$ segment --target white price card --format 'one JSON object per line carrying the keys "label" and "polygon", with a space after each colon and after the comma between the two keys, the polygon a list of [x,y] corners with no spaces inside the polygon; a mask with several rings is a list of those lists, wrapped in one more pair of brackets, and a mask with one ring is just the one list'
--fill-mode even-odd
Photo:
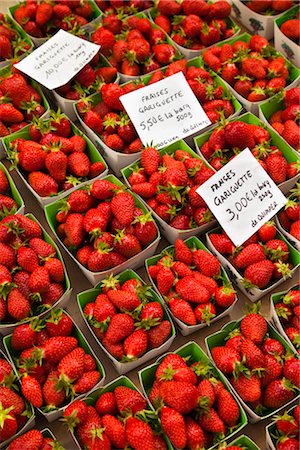
{"label": "white price card", "polygon": [[259,163],[248,148],[246,148],[202,185],[196,190],[199,194],[206,202],[208,206],[225,231],[236,246],[241,245],[259,229],[262,225],[268,221],[286,204],[287,200],[280,190]]}
{"label": "white price card", "polygon": [[14,66],[50,90],[55,89],[65,84],[73,78],[97,53],[100,49],[100,46],[73,35],[63,30],[59,30],[56,34],[21,61]]}
{"label": "white price card", "polygon": [[210,125],[211,123],[186,80],[182,72],[180,72],[150,85],[121,96],[120,100],[134,125],[137,132],[144,145],[154,145],[159,149],[188,136]]}

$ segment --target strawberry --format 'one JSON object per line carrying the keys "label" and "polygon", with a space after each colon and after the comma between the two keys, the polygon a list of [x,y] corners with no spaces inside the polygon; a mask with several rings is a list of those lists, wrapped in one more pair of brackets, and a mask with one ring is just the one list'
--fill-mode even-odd
{"label": "strawberry", "polygon": [[236,293],[230,285],[229,286],[223,285],[225,286],[220,286],[216,289],[215,293],[215,297],[216,303],[220,306],[224,308],[227,308],[232,305],[236,298]]}
{"label": "strawberry", "polygon": [[244,269],[251,265],[252,264],[265,260],[266,258],[263,248],[260,244],[250,244],[246,246],[242,250],[237,256],[233,258],[233,264],[239,269]]}
{"label": "strawberry", "polygon": [[117,414],[117,406],[114,394],[113,392],[105,392],[99,396],[95,404],[95,407],[98,413],[99,414],[104,416],[105,415],[111,415],[116,416]]}
{"label": "strawberry", "polygon": [[128,311],[132,311],[140,305],[140,301],[138,297],[135,293],[122,291],[120,290],[110,290],[107,294],[109,299],[118,309]]}
{"label": "strawberry", "polygon": [[[242,399],[246,402],[254,402],[258,400],[261,396],[261,383],[259,377],[255,375],[245,375],[242,373],[235,379],[234,377],[231,381],[233,386]],[[264,405],[266,405],[265,403],[264,401]]]}
{"label": "strawberry", "polygon": [[18,425],[17,426],[17,421],[15,417],[11,412],[9,408],[5,410],[2,406],[1,409],[1,414],[3,418],[2,421],[2,425],[0,431],[0,438],[1,442],[6,440],[14,436],[17,431]]}
{"label": "strawberry", "polygon": [[171,311],[176,318],[180,320],[186,324],[191,326],[196,325],[197,321],[194,313],[192,308],[188,302],[179,298],[171,298],[169,302],[169,304]]}
{"label": "strawberry", "polygon": [[54,195],[58,193],[58,186],[56,181],[50,176],[41,172],[37,171],[38,172],[31,172],[28,176],[28,181],[30,185],[36,192],[39,196],[44,197],[48,197],[52,195]]}
{"label": "strawberry", "polygon": [[261,368],[264,366],[264,355],[260,349],[249,339],[244,339],[240,347],[240,353],[243,358],[244,359],[246,364],[250,369],[254,369]]}
{"label": "strawberry", "polygon": [[70,317],[69,317],[61,310],[53,310],[50,317],[46,322],[46,329],[49,334],[51,337],[56,336],[70,336],[72,332],[73,327],[73,323]]}
{"label": "strawberry", "polygon": [[221,388],[217,397],[217,408],[218,414],[221,419],[224,423],[226,425],[230,427],[235,426],[238,422],[240,414],[239,408],[237,403],[232,394],[228,390]]}
{"label": "strawberry", "polygon": [[251,312],[244,317],[241,322],[240,328],[242,333],[246,338],[251,340],[257,345],[261,344],[267,332],[267,323],[263,316],[256,312],[257,307]]}
{"label": "strawberry", "polygon": [[178,412],[172,408],[165,406],[164,405],[160,412],[160,417],[162,428],[165,433],[172,443],[176,448],[181,449],[185,448],[187,443],[187,434],[184,419],[182,415]]}
{"label": "strawberry", "polygon": [[42,448],[43,439],[43,435],[40,431],[36,429],[31,429],[33,430],[28,431],[12,441],[9,445],[9,450],[17,450],[21,448],[25,450],[29,450],[29,445],[33,449],[38,449]]}
{"label": "strawberry", "polygon": [[138,419],[133,417],[129,417],[126,422],[125,429],[126,427],[126,433],[127,441],[129,445],[138,450],[142,450],[143,449],[148,450],[152,450],[154,447],[154,437],[153,432],[149,424],[145,423]]}
{"label": "strawberry", "polygon": [[122,341],[130,335],[131,335],[134,330],[134,323],[133,319],[129,316],[125,314],[117,314],[112,317],[107,330],[106,334],[106,338],[110,343],[115,344]]}
{"label": "strawberry", "polygon": [[42,390],[44,401],[49,408],[57,407],[61,405],[65,401],[66,397],[65,390],[58,386],[59,379],[58,376],[58,372],[55,370],[51,370],[42,388]]}
{"label": "strawberry", "polygon": [[200,303],[207,303],[210,298],[210,294],[208,290],[199,282],[192,276],[188,276],[183,278],[177,282],[175,287],[176,291],[183,299],[191,302]]}
{"label": "strawberry", "polygon": [[111,202],[111,209],[114,215],[121,224],[121,225],[126,226],[130,224],[133,220],[133,214],[135,206],[134,197],[133,199],[132,195],[126,192],[122,192],[114,196]]}
{"label": "strawberry", "polygon": [[176,55],[176,51],[174,47],[173,47],[169,44],[161,43],[163,44],[157,44],[151,47],[155,57],[159,64],[164,65],[170,64],[174,59]]}
{"label": "strawberry", "polygon": [[175,278],[173,273],[171,269],[167,267],[162,267],[158,273],[156,278],[158,289],[159,290],[161,294],[165,295],[169,292],[173,285]]}
{"label": "strawberry", "polygon": [[251,127],[246,123],[236,121],[226,125],[225,130],[225,139],[231,146],[240,148],[242,150],[248,146],[251,150],[255,146],[255,142],[252,133]]}
{"label": "strawberry", "polygon": [[292,357],[287,359],[284,365],[283,371],[284,377],[291,381],[298,389],[300,385],[299,374],[299,362],[297,358]]}
{"label": "strawberry", "polygon": [[266,159],[267,171],[273,180],[276,184],[279,184],[285,181],[287,177],[287,163],[286,159],[282,156],[281,156],[274,154],[275,155],[271,155]]}
{"label": "strawberry", "polygon": [[220,271],[220,264],[217,258],[213,255],[204,250],[200,249],[193,252],[193,263],[200,272],[207,276],[211,277],[215,277],[219,275]]}
{"label": "strawberry", "polygon": [[8,295],[7,302],[7,310],[10,315],[15,319],[18,321],[24,319],[28,317],[30,313],[30,304],[28,300],[24,296],[21,292],[21,291],[16,288],[13,288]]}
{"label": "strawberry", "polygon": [[284,414],[280,416],[276,416],[276,426],[278,431],[285,435],[296,436],[298,432],[298,426],[297,422],[294,417],[286,412],[284,412]]}
{"label": "strawberry", "polygon": [[274,268],[272,262],[268,260],[264,260],[266,261],[261,261],[250,265],[246,269],[244,273],[244,285],[246,288],[248,287],[254,286],[258,288],[262,289],[266,287],[270,281],[273,273]]}
{"label": "strawberry", "polygon": [[77,347],[77,339],[73,337],[69,336],[55,336],[51,337],[45,342],[43,350],[43,357],[49,362],[53,363],[57,363],[65,356],[72,351]]}
{"label": "strawberry", "polygon": [[228,374],[232,373],[235,369],[236,363],[240,361],[241,360],[240,356],[238,352],[232,348],[221,346],[219,347],[214,347],[212,350],[212,356],[217,367],[223,372],[227,374]]}
{"label": "strawberry", "polygon": [[174,409],[178,412],[182,414],[186,414],[192,411],[196,407],[198,399],[199,394],[197,388],[188,382],[182,381],[167,381],[160,385],[159,394],[166,405]]}
{"label": "strawberry", "polygon": [[21,387],[22,393],[27,400],[34,406],[38,408],[42,406],[43,404],[43,398],[42,389],[38,381],[33,377],[29,375],[26,375],[22,377],[21,382]]}
{"label": "strawberry", "polygon": [[171,323],[167,320],[163,320],[161,323],[147,331],[148,339],[148,343],[149,349],[157,348],[161,346],[163,343],[167,341],[171,333],[172,328]]}
{"label": "strawberry", "polygon": [[267,386],[270,382],[279,378],[282,377],[282,364],[281,360],[277,357],[270,354],[266,354],[264,358],[264,368],[265,370],[261,379],[261,383],[262,387],[263,387]]}
{"label": "strawberry", "polygon": [[94,388],[101,378],[101,374],[98,370],[94,370],[92,371],[88,371],[84,372],[82,376],[75,382],[73,386],[74,391],[78,396],[78,394],[82,394],[87,392]]}
{"label": "strawberry", "polygon": [[264,404],[267,408],[280,408],[286,403],[292,400],[294,396],[293,386],[287,379],[283,378],[282,379],[274,380],[266,387],[263,398]]}
{"label": "strawberry", "polygon": [[131,411],[133,415],[146,408],[146,401],[139,392],[125,386],[119,386],[115,388],[114,393],[117,406],[119,413],[127,411]]}
{"label": "strawberry", "polygon": [[105,428],[105,432],[106,434],[109,438],[112,444],[113,445],[117,448],[124,448],[126,445],[127,441],[125,428],[122,422],[112,415],[108,414],[105,414],[102,418],[102,423]]}
{"label": "strawberry", "polygon": [[175,256],[176,260],[180,261],[188,265],[192,265],[192,258],[193,256],[191,251],[184,241],[180,239],[177,239],[175,243]]}
{"label": "strawberry", "polygon": [[161,161],[161,158],[157,148],[147,147],[142,151],[141,160],[141,164],[145,171],[147,175],[151,175],[157,171]]}
{"label": "strawberry", "polygon": [[205,431],[216,433],[224,433],[225,429],[224,423],[223,422],[218,415],[216,411],[212,408],[207,408],[207,410],[203,411],[199,417],[198,422],[202,429]]}

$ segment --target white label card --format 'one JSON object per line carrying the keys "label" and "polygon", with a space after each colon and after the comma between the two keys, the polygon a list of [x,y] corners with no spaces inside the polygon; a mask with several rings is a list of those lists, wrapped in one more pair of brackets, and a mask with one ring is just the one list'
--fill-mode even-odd
{"label": "white label card", "polygon": [[73,35],[63,30],[59,30],[55,35],[29,55],[14,66],[18,69],[23,72],[50,90],[55,89],[65,84],[69,81],[96,55],[100,48],[100,46]]}
{"label": "white label card", "polygon": [[187,82],[182,71],[162,80],[127,94],[120,97],[120,99],[136,129],[137,132],[144,145],[154,145],[159,149],[188,136],[210,125],[210,121]]}
{"label": "white label card", "polygon": [[259,229],[262,225],[268,221],[286,204],[287,200],[280,190],[259,163],[248,148],[246,148],[202,185],[197,190],[230,238],[236,246],[241,245]]}

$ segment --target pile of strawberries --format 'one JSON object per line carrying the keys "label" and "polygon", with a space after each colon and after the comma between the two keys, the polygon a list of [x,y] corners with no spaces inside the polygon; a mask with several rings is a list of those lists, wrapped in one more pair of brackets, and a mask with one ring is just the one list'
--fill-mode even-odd
{"label": "pile of strawberries", "polygon": [[5,14],[0,13],[0,61],[11,60],[9,59],[18,58],[28,51],[31,47],[29,43],[24,40],[17,30],[9,20]]}
{"label": "pile of strawberries", "polygon": [[288,162],[281,150],[273,144],[272,139],[267,129],[262,125],[258,125],[247,123],[247,118],[245,122],[236,120],[216,128],[211,134],[209,138],[200,148],[202,154],[215,170],[219,170],[236,155],[248,147],[263,168],[276,184],[280,184],[297,175],[299,171],[299,164],[296,162]]}
{"label": "pile of strawberries", "polygon": [[57,91],[60,95],[69,100],[79,100],[80,98],[88,96],[98,91],[103,83],[110,83],[114,82],[117,76],[117,69],[106,64],[98,52],[89,63],[73,78],[66,84],[58,88]]}
{"label": "pile of strawberries", "polygon": [[259,415],[264,415],[272,410],[279,409],[296,397],[300,384],[299,374],[300,366],[300,361],[275,338],[268,336],[271,330],[263,316],[257,312],[257,304],[252,311],[245,316],[232,332],[228,334],[223,345],[212,347],[211,353],[216,365],[229,379],[236,392],[251,409]]}
{"label": "pile of strawberries", "polygon": [[95,0],[95,2],[100,9],[106,14],[117,13],[123,15],[133,15],[140,11],[146,10],[151,7],[153,3],[152,0],[111,0],[113,1],[107,0]]}
{"label": "pile of strawberries", "polygon": [[290,19],[288,20],[281,25],[280,29],[285,36],[286,36],[293,41],[298,45],[299,45],[300,35],[300,13],[298,12],[295,17],[296,18]]}
{"label": "pile of strawberries", "polygon": [[0,411],[1,415],[0,438],[1,443],[11,438],[22,429],[30,416],[30,408],[26,404],[23,397],[16,391],[20,389],[14,383],[16,378],[11,365],[7,360],[0,356]]}
{"label": "pile of strawberries", "polygon": [[65,278],[64,267],[54,247],[45,240],[42,229],[37,222],[26,216],[19,214],[5,216],[0,223],[0,323],[17,322],[38,314],[44,310],[53,306],[63,295],[65,291]]}
{"label": "pile of strawberries", "polygon": [[210,325],[211,320],[230,306],[236,300],[235,292],[232,288],[231,284],[222,278],[221,273],[221,267],[217,258],[206,250],[190,247],[183,241],[177,238],[174,248],[170,250],[157,261],[157,263],[148,267],[148,273],[157,286],[158,290],[167,302],[173,315],[187,325],[193,326],[199,323],[204,323]]}
{"label": "pile of strawberries", "polygon": [[153,298],[150,287],[141,282],[138,278],[131,278],[120,284],[119,277],[110,277],[100,283],[101,293],[96,297],[95,301],[87,304],[84,309],[84,313],[93,330],[103,345],[112,356],[118,360],[124,362],[130,362],[140,357],[151,349],[160,347],[170,337],[172,329],[172,325],[165,312],[160,302]]}
{"label": "pile of strawberries", "polygon": [[21,169],[29,184],[39,196],[44,197],[54,196],[60,192],[70,189],[84,181],[91,179],[101,174],[106,169],[105,164],[101,161],[97,161],[93,163],[86,152],[87,148],[87,142],[83,136],[74,133],[70,120],[58,110],[57,112],[52,111],[50,119],[46,120],[35,120],[29,130],[30,140],[23,138],[17,138],[9,144],[8,157],[12,163],[12,167],[17,167]]}
{"label": "pile of strawberries", "polygon": [[101,45],[101,51],[108,59],[111,65],[117,68],[118,72],[128,76],[137,76],[151,72],[169,64],[173,61],[182,57],[175,47],[167,42],[167,36],[161,29],[157,27],[145,16],[141,17],[133,16],[121,20],[116,14],[111,14],[104,17],[101,25],[91,36],[92,41],[97,44]]}
{"label": "pile of strawberries", "polygon": [[270,117],[269,121],[273,128],[293,147],[297,150],[300,150],[300,88],[297,87],[283,92],[285,107],[285,109],[279,109]]}
{"label": "pile of strawberries", "polygon": [[86,98],[81,99],[77,104],[77,109],[86,125],[92,129],[95,133],[99,134],[103,142],[114,151],[129,154],[140,152],[143,147],[141,140],[139,139],[135,129],[126,112],[119,98],[128,93],[161,80],[178,72],[183,72],[189,85],[193,91],[206,113],[212,123],[214,123],[224,117],[228,119],[234,112],[234,108],[229,93],[220,86],[211,74],[207,71],[183,59],[170,64],[166,70],[158,70],[153,74],[148,82],[141,80],[135,82],[131,82],[120,86],[112,83],[101,86],[101,92],[102,98],[100,102],[93,106],[91,99]]}
{"label": "pile of strawberries", "polygon": [[157,4],[157,10],[153,14],[155,23],[163,29],[166,33],[170,35],[174,42],[183,47],[193,50],[200,50],[228,38],[232,37],[235,32],[231,24],[227,20],[231,12],[231,6],[229,2],[223,0],[219,0],[214,3],[210,3],[204,0],[195,0],[197,1],[185,0],[178,2],[175,0],[159,0]]}
{"label": "pile of strawberries", "polygon": [[17,211],[18,207],[16,201],[12,198],[12,194],[10,188],[9,182],[5,173],[0,166],[0,217],[4,217],[7,215],[13,214]]}
{"label": "pile of strawberries", "polygon": [[78,261],[92,272],[100,272],[118,266],[139,253],[156,239],[158,235],[158,230],[150,214],[146,213],[136,206],[134,197],[122,186],[118,186],[108,179],[94,181],[89,187],[74,191],[63,203],[56,216],[57,224],[57,233],[67,248],[74,252]]}
{"label": "pile of strawberries", "polygon": [[300,417],[300,405],[297,405],[293,410],[288,412],[286,411],[281,415],[276,416],[275,425],[274,435],[271,437],[275,438],[276,450],[298,450],[299,448]]}
{"label": "pile of strawberries", "polygon": [[283,294],[279,302],[275,304],[275,310],[278,317],[284,329],[286,334],[296,349],[300,349],[300,293],[299,288],[296,286],[289,290],[286,294]]}
{"label": "pile of strawberries", "polygon": [[97,367],[94,357],[79,346],[78,340],[74,335],[74,328],[72,319],[62,310],[54,310],[48,319],[39,321],[34,320],[27,324],[17,326],[11,336],[11,346],[15,355],[19,355],[15,359],[15,363],[20,375],[21,390],[24,397],[36,408],[43,408],[44,412],[49,412],[65,404],[76,396],[84,394],[92,389],[100,380],[102,376]]}
{"label": "pile of strawberries", "polygon": [[143,150],[140,162],[131,166],[132,174],[127,178],[133,192],[141,196],[160,218],[174,228],[184,230],[198,227],[213,220],[213,217],[205,202],[195,190],[215,173],[213,170],[205,165],[201,159],[193,156],[184,150],[176,150],[173,154],[167,153],[161,155],[156,148],[149,147]]}
{"label": "pile of strawberries", "polygon": [[242,40],[238,40],[232,44],[226,43],[221,46],[216,46],[209,49],[204,52],[203,57],[204,61],[211,69],[215,71],[228,83],[233,87],[235,91],[250,102],[258,102],[269,98],[289,84],[289,69],[286,61],[274,48],[270,46],[268,40],[258,34],[250,37],[249,43]]}
{"label": "pile of strawberries", "polygon": [[291,277],[292,273],[293,265],[290,261],[288,246],[281,236],[277,231],[273,222],[267,222],[241,246],[236,248],[223,230],[219,233],[209,233],[209,239],[214,248],[224,256],[225,256],[235,269],[241,274],[244,287],[249,290],[255,287],[260,289],[264,289],[278,280]]}
{"label": "pile of strawberries", "polygon": [[0,94],[1,98],[0,107],[0,137],[4,137],[21,129],[29,123],[36,117],[39,117],[43,115],[45,111],[42,98],[38,91],[31,85],[23,75],[14,72],[13,67],[10,72],[6,72],[4,76],[0,76]]}
{"label": "pile of strawberries", "polygon": [[29,442],[33,449],[38,450],[50,450],[52,449],[63,450],[63,448],[57,440],[51,437],[47,437],[43,435],[43,433],[39,430],[34,428],[15,439],[11,442],[7,450],[18,450],[22,448],[25,449],[28,445]]}
{"label": "pile of strawberries", "polygon": [[203,360],[196,361],[191,358],[187,360],[174,352],[166,356],[156,369],[155,378],[149,395],[149,399],[158,412],[163,430],[175,448],[183,449],[210,448],[216,435],[224,437],[229,433],[232,428],[238,426],[240,419],[240,411],[239,406],[233,396],[221,381],[216,371],[211,364]]}
{"label": "pile of strawberries", "polygon": [[297,183],[295,188],[291,190],[290,196],[288,197],[288,201],[283,210],[278,213],[278,219],[282,227],[291,235],[299,241],[300,241],[300,185]]}
{"label": "pile of strawberries", "polygon": [[167,450],[167,445],[161,433],[157,432],[158,425],[156,420],[148,420],[147,415],[153,418],[153,412],[146,409],[148,405],[146,401],[138,391],[124,385],[119,385],[113,389],[100,394],[94,406],[87,406],[85,402],[81,400],[77,400],[67,407],[64,413],[64,418],[70,430],[74,430],[76,436],[81,446],[88,450],[98,449],[109,450],[112,448],[131,448],[137,450],[152,450],[156,449]]}
{"label": "pile of strawberries", "polygon": [[251,10],[260,14],[267,15],[277,15],[282,13],[293,6],[293,1],[291,0],[252,0],[248,1],[248,0],[245,3],[247,7],[251,9]]}
{"label": "pile of strawberries", "polygon": [[26,3],[20,3],[13,13],[13,17],[28,35],[39,38],[47,37],[54,34],[60,29],[72,32],[80,33],[80,28],[86,25],[95,18],[95,14],[90,2],[89,1],[73,0],[69,0],[65,1],[57,0],[50,2],[43,1],[39,3],[34,0],[26,0]]}

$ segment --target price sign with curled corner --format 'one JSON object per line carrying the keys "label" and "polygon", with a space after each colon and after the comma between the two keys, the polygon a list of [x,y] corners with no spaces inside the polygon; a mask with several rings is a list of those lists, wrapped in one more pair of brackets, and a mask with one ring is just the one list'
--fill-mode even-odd
{"label": "price sign with curled corner", "polygon": [[63,30],[59,30],[56,34],[21,61],[14,65],[16,68],[32,78],[47,88],[52,90],[64,85],[69,81],[87,64],[88,64],[101,48],[100,46],[73,35]]}
{"label": "price sign with curled corner", "polygon": [[124,95],[119,98],[131,120],[144,146],[151,144],[155,146],[159,149],[188,136],[212,124],[187,82],[182,71],[171,76],[152,84]]}
{"label": "price sign with curled corner", "polygon": [[241,245],[258,230],[261,226],[272,218],[286,203],[287,199],[259,163],[248,148],[246,148],[208,180],[200,186],[197,190],[199,194],[206,202],[208,206],[222,227],[236,246]]}

